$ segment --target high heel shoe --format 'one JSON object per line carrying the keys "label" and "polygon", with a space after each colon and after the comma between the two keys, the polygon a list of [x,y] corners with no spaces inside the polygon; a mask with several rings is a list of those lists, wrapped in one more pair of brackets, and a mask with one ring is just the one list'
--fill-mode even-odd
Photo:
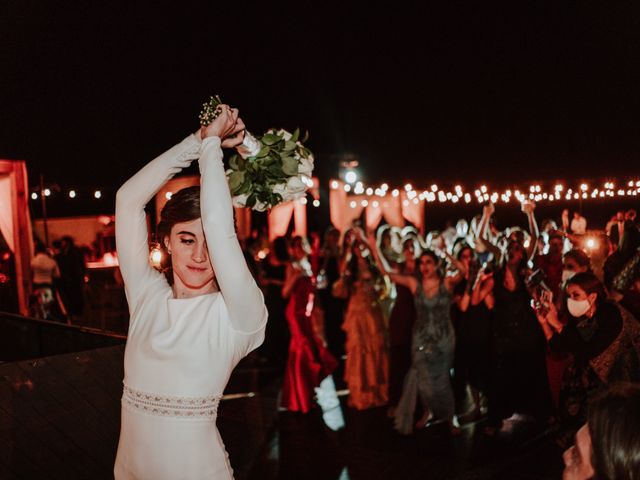
{"label": "high heel shoe", "polygon": [[432,412],[428,412],[423,415],[416,423],[414,427],[415,430],[421,430],[426,428],[432,424],[433,418],[433,414]]}

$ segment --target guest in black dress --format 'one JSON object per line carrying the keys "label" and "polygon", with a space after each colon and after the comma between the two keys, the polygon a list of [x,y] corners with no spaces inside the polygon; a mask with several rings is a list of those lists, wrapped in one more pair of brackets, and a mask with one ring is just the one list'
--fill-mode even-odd
{"label": "guest in black dress", "polygon": [[[395,285],[397,294],[389,321],[390,362],[389,369],[389,415],[393,417],[395,408],[402,395],[404,379],[411,365],[411,349],[412,331],[416,313],[414,298],[412,292],[407,286],[400,284]],[[404,275],[415,275],[417,242],[413,236],[403,240],[403,260],[396,268],[397,272]]]}
{"label": "guest in black dress", "polygon": [[493,274],[479,267],[473,251],[466,243],[460,243],[456,249],[456,257],[465,266],[464,279],[454,288],[454,301],[452,309],[452,317],[456,334],[456,350],[454,364],[454,389],[458,411],[462,411],[468,386],[470,390],[473,403],[471,409],[460,418],[462,422],[477,420],[481,415],[481,395],[487,393],[489,369],[489,353],[491,310],[494,306],[493,287]]}
{"label": "guest in black dress", "polygon": [[320,268],[317,285],[317,291],[325,317],[325,334],[328,347],[333,356],[340,361],[344,355],[345,334],[341,327],[343,322],[344,313],[346,306],[346,300],[334,297],[331,287],[340,277],[339,265],[340,261],[340,231],[330,226],[325,234],[323,247],[321,251]]}
{"label": "guest in black dress", "polygon": [[265,304],[269,313],[269,321],[266,328],[265,340],[259,351],[265,360],[274,366],[283,367],[286,362],[290,335],[285,315],[285,309],[287,302],[282,296],[282,288],[284,284],[288,259],[288,248],[286,239],[282,237],[276,237],[273,242],[266,260],[263,264],[260,279],[260,284],[263,289],[265,298]]}
{"label": "guest in black dress", "polygon": [[531,306],[531,297],[525,285],[526,265],[526,254],[524,248],[520,242],[512,240],[508,243],[504,266],[495,274],[493,293],[495,304],[492,317],[491,338],[491,368],[489,398],[489,422],[485,432],[491,435],[500,429],[503,420],[515,413],[529,414],[539,421],[547,421],[550,411],[550,396],[547,379],[545,361],[546,344],[544,336],[538,325],[535,313]]}

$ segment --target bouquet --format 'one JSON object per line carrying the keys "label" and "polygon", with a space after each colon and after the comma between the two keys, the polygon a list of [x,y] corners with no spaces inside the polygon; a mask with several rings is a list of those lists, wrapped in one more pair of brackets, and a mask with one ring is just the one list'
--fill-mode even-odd
{"label": "bouquet", "polygon": [[[226,172],[233,201],[235,206],[251,208],[258,211],[265,211],[283,202],[297,199],[305,196],[306,192],[313,184],[311,178],[314,166],[314,159],[311,151],[304,146],[307,136],[300,140],[298,128],[292,133],[282,129],[270,129],[261,136],[255,137],[246,130],[243,142],[229,161],[229,167]],[[214,96],[204,105],[200,117],[201,125],[207,125],[216,118],[220,111],[218,107],[221,102],[219,96]]]}

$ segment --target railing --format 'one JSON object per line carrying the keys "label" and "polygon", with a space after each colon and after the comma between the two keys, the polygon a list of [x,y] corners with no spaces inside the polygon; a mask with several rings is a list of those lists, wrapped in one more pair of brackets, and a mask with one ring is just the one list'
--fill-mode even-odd
{"label": "railing", "polygon": [[112,333],[105,333],[93,328],[63,324],[61,323],[35,319],[8,313],[0,312],[0,362],[9,362],[82,351],[103,347],[119,345],[125,343],[126,336]]}

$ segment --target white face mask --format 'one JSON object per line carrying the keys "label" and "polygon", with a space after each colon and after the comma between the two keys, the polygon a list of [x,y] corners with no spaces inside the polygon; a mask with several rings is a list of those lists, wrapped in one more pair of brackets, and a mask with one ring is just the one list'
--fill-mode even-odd
{"label": "white face mask", "polygon": [[586,314],[586,312],[590,309],[591,305],[587,299],[583,300],[576,300],[569,298],[567,301],[567,305],[569,312],[572,316],[577,318],[582,316]]}
{"label": "white face mask", "polygon": [[573,277],[576,273],[575,271],[567,270],[563,270],[562,273],[562,284],[564,284]]}

